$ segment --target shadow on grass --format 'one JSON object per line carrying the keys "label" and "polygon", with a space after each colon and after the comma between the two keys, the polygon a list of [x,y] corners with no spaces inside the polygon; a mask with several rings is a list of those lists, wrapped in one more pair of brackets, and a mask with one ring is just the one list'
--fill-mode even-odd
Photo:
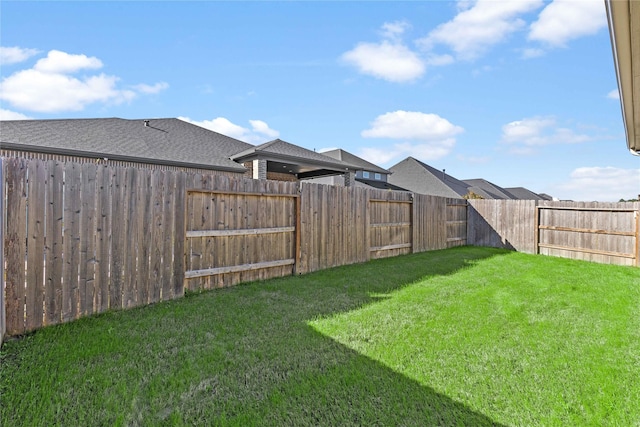
{"label": "shadow on grass", "polygon": [[[400,288],[428,276],[453,274],[481,259],[507,253],[502,250],[467,247],[375,261],[361,265],[343,267],[302,276],[277,279],[194,295],[180,300],[125,312],[112,313],[42,330],[23,342],[14,342],[6,352],[21,352],[18,363],[9,355],[3,374],[13,376],[0,381],[4,393],[0,419],[3,425],[69,425],[88,420],[97,425],[453,425],[486,426],[499,424],[485,416],[316,332],[307,322],[316,318],[356,309]],[[54,378],[34,378],[32,366],[48,366],[41,375],[54,374]],[[50,384],[35,391],[33,385],[41,382]],[[37,401],[25,403],[25,395]]]}

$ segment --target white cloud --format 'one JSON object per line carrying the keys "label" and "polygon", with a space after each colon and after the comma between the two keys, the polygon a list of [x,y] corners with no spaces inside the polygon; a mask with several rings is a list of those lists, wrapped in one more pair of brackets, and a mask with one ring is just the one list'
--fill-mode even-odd
{"label": "white cloud", "polygon": [[279,132],[270,128],[266,122],[259,120],[249,120],[250,125],[251,124],[253,132],[267,136],[274,139],[279,137]]}
{"label": "white cloud", "polygon": [[68,54],[68,53],[56,50],[51,50],[45,58],[38,60],[33,69],[42,73],[63,74],[73,73],[83,69],[97,69],[102,68],[103,64],[97,57],[88,57],[85,55]]}
{"label": "white cloud", "polygon": [[569,40],[592,34],[607,26],[605,7],[603,0],[554,0],[542,10],[537,21],[531,24],[528,39],[542,42],[554,46],[564,46]]}
{"label": "white cloud", "polygon": [[366,138],[384,138],[399,139],[422,140],[440,140],[449,138],[464,131],[463,128],[454,125],[447,120],[435,114],[429,113],[415,112],[398,110],[398,111],[386,113],[377,117],[371,124],[371,128],[366,130],[362,131],[361,135]]}
{"label": "white cloud", "polygon": [[619,100],[620,98],[619,92],[618,89],[614,89],[607,94],[607,98]]}
{"label": "white cloud", "polygon": [[35,49],[24,48],[16,47],[0,47],[0,64],[7,65],[13,64],[17,63],[22,62],[39,53],[39,51]]}
{"label": "white cloud", "polygon": [[103,74],[78,79],[64,74],[45,73],[31,69],[15,73],[2,81],[0,85],[0,97],[19,109],[41,112],[80,111],[89,104],[96,102],[111,102],[118,103],[131,100],[136,96],[133,91],[116,89],[117,77]]}
{"label": "white cloud", "polygon": [[385,40],[380,43],[360,43],[353,49],[343,54],[342,59],[346,62],[356,67],[360,73],[369,75],[393,82],[409,82],[414,80],[423,75],[425,71],[425,65],[415,52],[412,51],[404,45],[398,42],[390,42]]}
{"label": "white cloud", "polygon": [[593,138],[584,134],[578,134],[571,129],[558,126],[555,118],[549,117],[532,117],[516,121],[510,122],[502,127],[502,143],[517,145],[511,152],[515,154],[529,154],[533,151],[531,147],[554,144],[573,143],[580,143],[588,141]]}
{"label": "white cloud", "polygon": [[411,28],[411,26],[408,22],[404,21],[394,21],[396,22],[386,23],[382,24],[381,34],[383,38],[398,41],[403,33],[407,30]]}
{"label": "white cloud", "polygon": [[28,120],[32,119],[32,118],[20,113],[0,108],[0,120]]}
{"label": "white cloud", "polygon": [[380,148],[372,147],[365,148],[360,151],[362,157],[374,163],[384,164],[395,158],[408,155],[425,160],[434,160],[445,156],[450,153],[456,143],[455,136],[465,130],[461,127],[454,125],[447,120],[435,114],[418,112],[412,112],[399,110],[378,116],[371,124],[370,128],[362,131],[361,135],[365,138],[385,138],[399,141],[389,147]]}
{"label": "white cloud", "polygon": [[453,50],[456,54],[458,59],[467,60],[475,59],[494,45],[503,41],[511,34],[523,28],[526,22],[518,17],[538,8],[543,4],[542,0],[497,1],[489,0],[479,0],[471,6],[469,2],[459,3],[459,13],[450,21],[440,25],[417,42],[426,50],[432,50],[435,45],[444,44]]}
{"label": "white cloud", "polygon": [[455,62],[455,58],[448,54],[436,55],[438,54],[431,54],[427,56],[426,63],[431,66],[442,66],[451,64]]}
{"label": "white cloud", "polygon": [[553,190],[554,195],[562,199],[569,199],[581,201],[617,201],[621,199],[627,199],[636,198],[640,192],[640,169],[624,169],[613,167],[581,167],[572,171],[567,181],[556,185]]}
{"label": "white cloud", "polygon": [[82,70],[95,70],[104,66],[98,58],[52,50],[48,53],[47,57],[37,61],[33,68],[18,71],[4,79],[0,84],[0,98],[16,108],[29,111],[44,112],[79,111],[93,103],[108,103],[117,104],[130,101],[142,93],[154,93],[167,87],[167,83],[159,83],[155,85],[139,85],[131,89],[120,89],[117,85],[119,78],[102,73],[95,75],[85,75],[79,78],[71,75]]}
{"label": "white cloud", "polygon": [[454,147],[456,142],[453,138],[421,144],[411,143],[397,143],[387,147],[382,148],[372,147],[366,147],[359,150],[359,156],[372,163],[383,166],[389,166],[393,160],[397,160],[409,156],[425,161],[437,160],[449,154]]}
{"label": "white cloud", "polygon": [[260,144],[278,138],[280,134],[277,130],[271,129],[266,122],[259,120],[249,120],[252,129],[245,128],[235,124],[223,117],[218,117],[212,120],[195,121],[187,117],[177,117],[179,119],[193,124],[219,133],[242,141],[254,144]]}
{"label": "white cloud", "polygon": [[159,82],[154,85],[140,84],[134,86],[133,88],[137,91],[141,93],[148,94],[156,94],[164,90],[165,90],[169,87],[168,83],[164,82]]}

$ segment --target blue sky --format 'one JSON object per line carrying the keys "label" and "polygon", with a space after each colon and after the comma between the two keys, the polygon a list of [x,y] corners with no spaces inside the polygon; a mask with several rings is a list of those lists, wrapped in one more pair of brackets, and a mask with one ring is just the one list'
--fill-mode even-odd
{"label": "blue sky", "polygon": [[627,152],[603,0],[462,1],[408,2],[31,2],[3,1],[1,5],[0,56],[0,115],[3,119],[113,117],[132,119],[178,117],[254,144],[277,138],[311,149],[341,148],[387,168],[411,155],[460,179],[484,178],[504,187],[522,186],[563,199],[614,201],[636,197],[640,192],[640,159]]}

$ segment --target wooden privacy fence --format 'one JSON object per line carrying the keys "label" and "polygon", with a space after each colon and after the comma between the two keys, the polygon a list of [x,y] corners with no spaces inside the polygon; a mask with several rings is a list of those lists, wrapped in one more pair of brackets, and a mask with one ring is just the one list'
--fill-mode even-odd
{"label": "wooden privacy fence", "polygon": [[640,265],[640,202],[623,203],[527,201],[505,200],[469,200],[470,206],[468,213],[468,242],[473,245],[509,248],[517,251],[578,259],[602,263],[636,266]]}
{"label": "wooden privacy fence", "polygon": [[239,282],[313,271],[387,256],[445,248],[464,243],[460,201],[401,192],[290,182],[240,179],[199,171],[165,170],[11,157],[2,159],[6,234],[4,238],[5,271],[4,314],[7,335],[13,335],[107,310],[134,307],[182,296],[185,289],[194,290],[233,285]]}
{"label": "wooden privacy fence", "polygon": [[638,248],[638,242],[640,238],[640,217],[638,209],[617,207],[602,208],[590,207],[544,206],[536,206],[536,235],[534,239],[536,247],[535,252],[540,254],[583,259],[604,263],[627,264],[639,265]]}

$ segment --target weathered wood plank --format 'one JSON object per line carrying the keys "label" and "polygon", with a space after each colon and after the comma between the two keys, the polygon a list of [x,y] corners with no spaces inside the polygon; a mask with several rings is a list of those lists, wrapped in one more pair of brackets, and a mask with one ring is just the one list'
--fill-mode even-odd
{"label": "weathered wood plank", "polygon": [[240,236],[256,235],[280,233],[294,232],[296,227],[292,226],[290,227],[277,227],[267,228],[247,229],[225,230],[206,230],[186,231],[186,238],[209,237],[217,237]]}
{"label": "weathered wood plank", "polygon": [[111,256],[111,240],[113,217],[112,213],[113,179],[113,171],[110,167],[104,166],[100,166],[97,171],[97,183],[100,193],[97,199],[96,210],[98,217],[96,238],[97,242],[96,257],[98,268],[95,279],[94,288],[96,312],[100,313],[109,309],[110,290],[112,285],[110,276]]}
{"label": "weathered wood plank", "polygon": [[6,330],[8,335],[17,335],[25,332],[25,285],[26,277],[25,273],[26,241],[27,175],[28,160],[19,158],[7,158],[5,163],[6,169],[6,215],[5,262],[7,263],[5,288],[6,320]]}
{"label": "weathered wood plank", "polygon": [[28,238],[27,244],[26,289],[26,303],[25,326],[28,331],[43,326],[44,277],[45,227],[45,187],[46,173],[44,161],[30,161],[27,168],[28,178],[27,232]]}
{"label": "weathered wood plank", "polygon": [[80,302],[79,279],[80,243],[81,191],[81,177],[82,165],[75,163],[66,163],[65,169],[64,212],[64,228],[63,237],[64,241],[63,250],[64,265],[63,300],[63,309],[62,316],[64,321],[76,319],[80,317],[79,306]]}
{"label": "weathered wood plank", "polygon": [[79,316],[86,316],[94,313],[94,302],[93,290],[95,271],[95,256],[96,214],[95,210],[96,206],[96,164],[88,164],[83,166],[81,174],[81,186],[80,233],[79,237],[80,243],[79,274]]}
{"label": "weathered wood plank", "polygon": [[173,216],[175,212],[175,174],[171,173],[165,173],[163,185],[164,186],[163,199],[164,204],[163,215],[162,261],[162,265],[163,269],[162,273],[161,296],[161,300],[169,300],[173,298],[173,280],[174,268],[173,245],[175,236],[174,225],[175,221]]}
{"label": "weathered wood plank", "polygon": [[232,266],[228,266],[208,269],[189,271],[185,272],[185,277],[189,279],[194,278],[219,274],[232,273],[236,273],[245,271],[276,267],[291,265],[295,263],[295,259],[287,259],[285,260],[269,261],[265,262]]}
{"label": "weathered wood plank", "polygon": [[173,294],[174,298],[180,297],[184,295],[184,278],[186,254],[185,255],[186,225],[185,219],[186,199],[186,192],[185,190],[186,176],[185,172],[177,172],[176,179],[174,225],[175,234],[174,247],[174,266],[175,270],[173,276]]}

